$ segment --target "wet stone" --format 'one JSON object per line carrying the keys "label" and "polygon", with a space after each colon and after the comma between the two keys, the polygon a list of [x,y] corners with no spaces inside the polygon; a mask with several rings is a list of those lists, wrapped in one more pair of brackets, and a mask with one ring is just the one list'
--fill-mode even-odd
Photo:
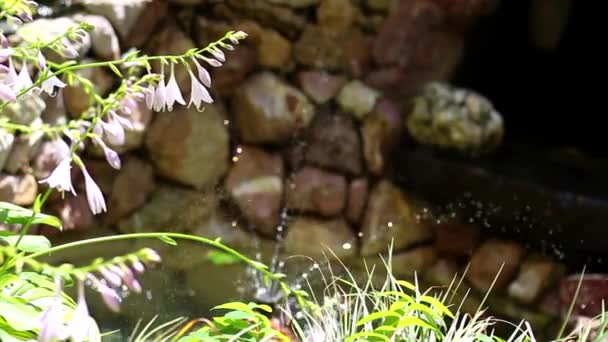
{"label": "wet stone", "polygon": [[238,146],[231,168],[224,183],[226,189],[238,206],[241,212],[248,222],[259,232],[266,236],[274,238],[280,219],[281,202],[283,195],[283,163],[280,155],[269,153],[252,146]]}
{"label": "wet stone", "polygon": [[315,258],[319,260],[326,255],[330,255],[329,249],[339,258],[344,259],[352,257],[357,254],[357,240],[354,234],[344,219],[340,218],[326,221],[305,217],[296,217],[290,222],[285,239],[285,249],[288,254],[293,255],[303,255]]}
{"label": "wet stone", "polygon": [[547,258],[537,256],[528,258],[522,264],[518,274],[514,281],[508,286],[508,294],[512,297],[524,303],[529,304],[535,302],[543,292],[546,289],[551,286],[563,270],[560,265]]}
{"label": "wet stone", "polygon": [[366,207],[369,190],[369,186],[367,178],[358,178],[351,181],[349,185],[348,194],[348,198],[346,212],[346,216],[348,220],[352,223],[359,223]]}
{"label": "wet stone", "polygon": [[335,97],[346,82],[345,77],[331,74],[325,71],[317,70],[309,70],[307,71],[303,71],[298,74],[298,78],[299,84],[303,91],[317,104],[322,104],[327,102]]}
{"label": "wet stone", "polygon": [[343,176],[339,174],[327,172],[317,168],[307,166],[293,174],[287,184],[286,195],[287,208],[308,212],[313,212],[325,216],[333,216],[339,214],[344,209],[346,198],[346,182]]}
{"label": "wet stone", "polygon": [[484,242],[474,253],[470,262],[471,263],[467,277],[474,287],[483,292],[487,292],[496,277],[494,289],[498,290],[506,288],[516,275],[522,258],[525,252],[522,246],[515,242],[491,239]]}
{"label": "wet stone", "polygon": [[338,95],[337,100],[338,103],[344,111],[351,113],[358,119],[362,119],[372,111],[380,97],[380,93],[357,80],[350,82],[343,87]]}
{"label": "wet stone", "polygon": [[363,170],[361,151],[361,142],[354,121],[345,115],[318,115],[311,125],[309,130],[308,145],[305,157],[306,161],[321,167],[346,173],[356,175],[360,174]]}

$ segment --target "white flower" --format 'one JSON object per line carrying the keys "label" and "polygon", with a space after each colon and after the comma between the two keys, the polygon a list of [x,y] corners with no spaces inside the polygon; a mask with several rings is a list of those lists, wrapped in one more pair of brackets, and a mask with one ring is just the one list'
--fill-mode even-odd
{"label": "white flower", "polygon": [[171,72],[169,81],[166,86],[165,104],[170,112],[171,111],[175,102],[179,103],[183,105],[186,104],[182,96],[178,85],[175,78],[174,71],[174,66],[172,63],[171,68]]}
{"label": "white flower", "polygon": [[55,76],[53,75],[42,82],[41,86],[42,90],[48,94],[49,96],[53,97],[56,95],[55,91],[55,87],[62,88],[63,88],[67,85],[64,83]]}
{"label": "white flower", "polygon": [[56,293],[52,303],[42,314],[40,318],[40,322],[41,326],[38,335],[38,341],[43,342],[52,342],[66,339],[66,333],[63,318],[64,313],[62,301],[62,284],[60,276],[56,276],[55,282],[56,286]]}
{"label": "white flower", "polygon": [[85,186],[87,201],[91,210],[93,214],[98,214],[107,210],[105,200],[101,191],[86,169],[84,164],[80,163],[80,167],[85,179]]}
{"label": "white flower", "polygon": [[155,96],[155,88],[151,84],[144,90],[145,94],[145,102],[148,109],[152,110],[153,108]]}
{"label": "white flower", "polygon": [[191,82],[191,89],[190,100],[188,106],[189,108],[193,103],[199,112],[203,102],[208,103],[213,103],[213,100],[210,95],[206,88],[202,85],[190,70],[189,71]]}
{"label": "white flower", "polygon": [[20,91],[20,90],[27,89],[33,85],[33,82],[28,72],[27,66],[25,62],[24,62],[20,71],[17,77],[17,84],[16,88]]}
{"label": "white flower", "polygon": [[102,140],[97,137],[93,137],[93,141],[102,148],[106,159],[109,165],[115,169],[119,170],[121,167],[121,160],[117,152],[108,147]]}
{"label": "white flower", "polygon": [[0,99],[4,101],[16,101],[17,97],[16,98],[17,95],[13,89],[7,85],[1,82],[0,83]]}
{"label": "white flower", "polygon": [[209,72],[203,67],[200,64],[195,58],[192,58],[193,62],[194,62],[198,72],[198,76],[201,82],[207,87],[211,87],[211,78]]}
{"label": "white flower", "polygon": [[158,112],[164,110],[165,105],[166,89],[164,82],[164,78],[162,75],[161,78],[154,92],[153,107],[154,111]]}
{"label": "white flower", "polygon": [[95,342],[100,341],[100,336],[94,320],[90,316],[85,298],[84,283],[83,281],[78,281],[78,296],[76,309],[73,314],[72,318],[68,324],[67,330],[72,342]]}
{"label": "white flower", "polygon": [[46,183],[50,187],[56,189],[61,192],[66,191],[76,194],[71,181],[71,159],[69,155],[63,159],[58,165],[52,173],[45,179],[38,181],[42,184]]}

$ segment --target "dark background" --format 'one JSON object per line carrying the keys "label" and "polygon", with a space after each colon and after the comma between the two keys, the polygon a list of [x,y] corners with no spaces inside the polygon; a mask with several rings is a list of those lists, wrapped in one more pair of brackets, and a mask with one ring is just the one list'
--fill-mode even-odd
{"label": "dark background", "polygon": [[505,118],[507,135],[507,141],[520,140],[531,141],[538,146],[553,147],[563,146],[577,147],[594,156],[608,157],[608,151],[605,138],[608,134],[604,123],[606,112],[604,102],[608,96],[604,79],[606,59],[605,48],[606,39],[605,30],[606,19],[601,17],[604,12],[600,5],[603,1],[572,1],[567,25],[561,41],[555,50],[546,51],[535,46],[530,36],[529,17],[531,1],[507,0],[501,1],[497,11],[477,23],[467,37],[467,47],[464,61],[454,77],[455,84],[475,89],[490,98]]}

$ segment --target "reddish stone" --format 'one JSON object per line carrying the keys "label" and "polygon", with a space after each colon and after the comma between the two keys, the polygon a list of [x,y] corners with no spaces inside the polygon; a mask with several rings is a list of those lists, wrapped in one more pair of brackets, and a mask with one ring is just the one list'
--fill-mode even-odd
{"label": "reddish stone", "polygon": [[436,235],[435,246],[439,253],[451,255],[468,255],[472,254],[479,240],[480,235],[480,231],[479,227],[475,225],[455,222],[448,222],[438,226],[436,230]]}
{"label": "reddish stone", "polygon": [[240,146],[237,150],[236,159],[227,176],[224,186],[240,209],[243,215],[258,231],[267,236],[274,237],[280,221],[280,211],[283,192],[283,163],[280,155],[272,154],[251,146]]}
{"label": "reddish stone", "polygon": [[137,158],[133,157],[126,160],[120,172],[114,181],[108,205],[108,213],[105,218],[107,223],[115,223],[136,209],[144,205],[156,187],[153,167],[149,164]]}
{"label": "reddish stone", "polygon": [[232,94],[236,87],[244,82],[245,78],[257,68],[258,64],[258,55],[255,49],[247,46],[238,46],[234,51],[225,51],[226,58],[226,62],[221,68],[214,68],[210,70],[212,78],[212,87],[219,95],[224,96]]}
{"label": "reddish stone", "polygon": [[529,258],[522,263],[517,277],[509,286],[508,293],[511,297],[515,298],[524,303],[529,304],[535,302],[546,288],[550,287],[563,268],[558,264],[548,258],[537,256]]}
{"label": "reddish stone", "polygon": [[431,70],[435,76],[433,80],[443,80],[449,77],[452,72],[460,62],[463,56],[464,48],[464,39],[461,35],[445,32],[430,32],[422,37],[416,48],[416,51],[412,61],[413,67],[417,69],[427,69]]}
{"label": "reddish stone", "polygon": [[[602,303],[608,300],[608,274],[587,274],[583,276],[579,291],[577,295],[573,313],[574,317],[579,316],[594,317],[602,313]],[[560,284],[560,299],[561,313],[566,313],[575,297],[576,291],[581,277],[580,273],[563,278]]]}
{"label": "reddish stone", "polygon": [[308,151],[307,149],[305,160],[316,165],[330,169],[357,175],[362,172],[361,142],[354,122],[349,118],[343,115],[317,115],[313,121],[309,130]]}
{"label": "reddish stone", "polygon": [[308,71],[303,71],[298,74],[298,81],[301,88],[315,103],[320,104],[327,102],[335,97],[346,82],[346,79],[342,76],[329,74],[328,72],[317,70],[310,70]]}
{"label": "reddish stone", "polygon": [[372,47],[372,40],[369,36],[354,30],[343,43],[344,53],[344,60],[343,62],[346,67],[345,69],[352,77],[359,78],[363,77],[364,74],[368,72],[372,61],[371,51]]}
{"label": "reddish stone", "polygon": [[148,40],[151,34],[156,31],[156,29],[161,22],[167,17],[169,6],[167,1],[159,0],[155,0],[146,4],[145,8],[141,12],[137,18],[136,23],[129,32],[126,40],[125,45],[130,46],[142,47]]}
{"label": "reddish stone", "polygon": [[433,78],[433,74],[432,70],[404,70],[397,67],[388,67],[374,70],[368,73],[365,78],[365,83],[377,89],[384,91],[386,95],[397,95],[400,97],[412,95],[424,85]]}
{"label": "reddish stone", "polygon": [[349,221],[353,223],[359,223],[362,217],[363,212],[367,203],[367,199],[369,190],[369,186],[367,178],[357,178],[350,182],[348,193],[348,199],[346,212],[346,216]]}
{"label": "reddish stone", "polygon": [[504,289],[515,276],[520,265],[520,262],[525,252],[522,246],[515,242],[490,239],[483,243],[474,253],[471,259],[469,271],[467,277],[474,287],[483,292],[487,292],[496,278],[493,290],[497,290]]}
{"label": "reddish stone", "polygon": [[295,173],[287,185],[286,194],[287,207],[291,209],[314,212],[318,213],[324,216],[333,216],[338,214],[343,210],[346,200],[346,182],[343,176],[338,174],[327,172],[317,168],[307,166]]}
{"label": "reddish stone", "polygon": [[373,56],[376,63],[382,66],[397,66],[403,68],[408,67],[415,52],[416,44],[420,38],[426,34],[432,27],[436,26],[441,22],[443,15],[441,8],[432,2],[425,0],[413,0],[411,1],[402,1],[397,9],[388,17],[374,41],[372,51]]}
{"label": "reddish stone", "polygon": [[224,51],[226,58],[226,62],[219,68],[211,68],[212,82],[216,83],[214,87],[219,88],[218,92],[222,94],[230,93],[228,88],[232,87],[233,88],[242,83],[245,78],[254,71],[258,69],[259,63],[259,55],[255,48],[243,45],[238,47],[232,51]]}
{"label": "reddish stone", "polygon": [[401,139],[404,128],[403,121],[403,115],[397,106],[390,99],[382,99],[375,107],[372,113],[366,118],[362,127],[361,132],[363,143],[363,154],[369,171],[377,175],[381,175],[391,158],[391,155]]}
{"label": "reddish stone", "polygon": [[95,223],[95,218],[89,207],[86,196],[82,195],[75,196],[67,195],[64,199],[55,204],[50,208],[51,213],[56,214],[58,218],[62,221],[64,230],[86,229],[93,226]]}

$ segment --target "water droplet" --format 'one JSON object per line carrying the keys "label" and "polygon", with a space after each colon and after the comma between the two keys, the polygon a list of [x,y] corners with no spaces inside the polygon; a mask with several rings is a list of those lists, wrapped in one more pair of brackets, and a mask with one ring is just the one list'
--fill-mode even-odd
{"label": "water droplet", "polygon": [[224,125],[229,125],[230,123],[230,121],[228,120],[224,120]]}
{"label": "water droplet", "polygon": [[238,162],[239,158],[237,156],[233,156],[235,157],[232,157],[232,161],[234,162]]}
{"label": "water droplet", "polygon": [[348,250],[352,248],[352,245],[349,243],[347,242],[343,244],[342,247],[343,249]]}
{"label": "water droplet", "polygon": [[149,290],[147,290],[146,293],[146,298],[149,300],[153,299],[152,298],[152,292]]}
{"label": "water droplet", "polygon": [[241,154],[242,152],[242,148],[241,147],[237,147],[236,152],[237,154]]}
{"label": "water droplet", "polygon": [[277,231],[278,232],[282,232],[284,228],[282,227],[284,226],[279,225],[279,227],[278,225],[276,229]]}
{"label": "water droplet", "polygon": [[237,221],[232,221],[231,223],[232,227],[236,227],[237,225]]}
{"label": "water droplet", "polygon": [[389,228],[393,227],[393,224],[390,220],[387,224],[387,225]]}
{"label": "water droplet", "polygon": [[312,265],[312,268],[315,269],[319,269],[320,265],[319,267],[319,264],[316,263]]}
{"label": "water droplet", "polygon": [[308,277],[308,274],[306,273],[302,273],[301,277],[302,275],[302,278],[306,278],[305,279]]}
{"label": "water droplet", "polygon": [[363,232],[358,232],[357,236],[361,238],[362,237],[364,236]]}

